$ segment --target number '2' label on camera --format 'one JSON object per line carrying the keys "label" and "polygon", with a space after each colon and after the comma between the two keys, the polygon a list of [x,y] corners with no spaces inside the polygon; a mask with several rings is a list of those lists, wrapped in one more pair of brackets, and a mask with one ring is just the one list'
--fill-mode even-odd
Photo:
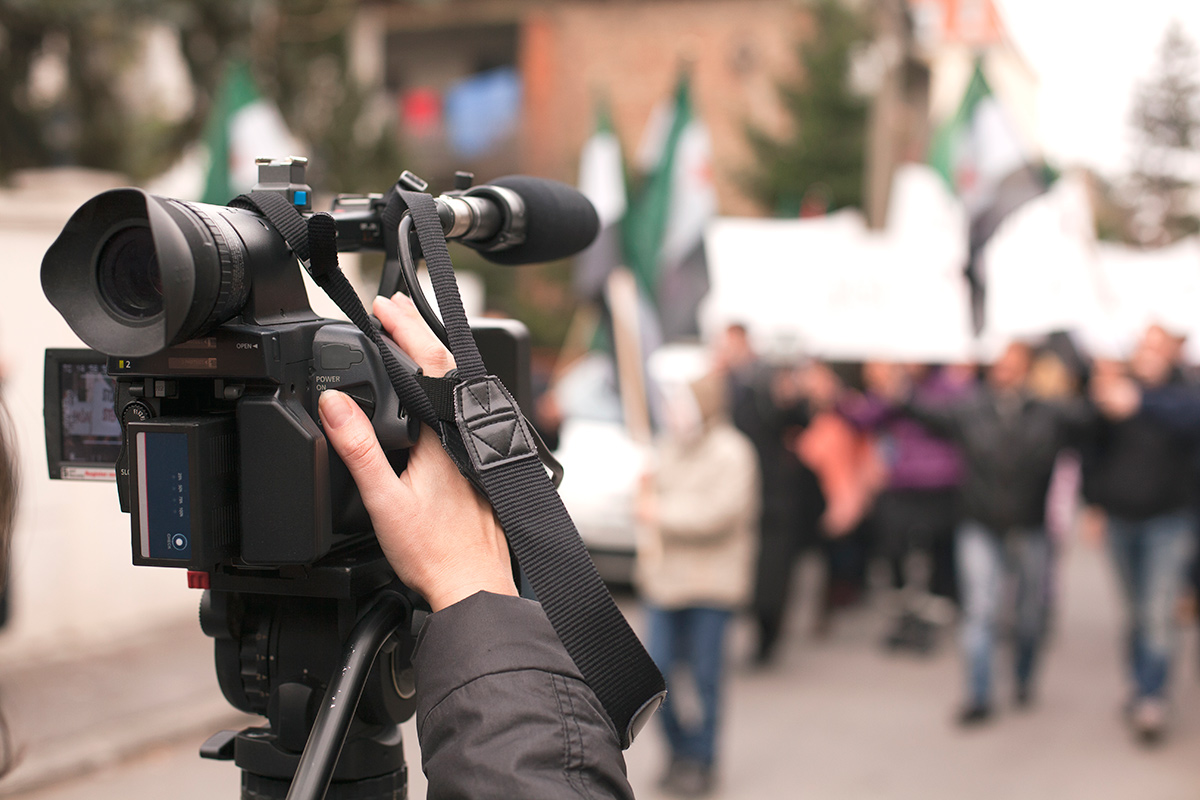
{"label": "number '2' label on camera", "polygon": [[189,490],[188,447],[187,435],[180,433],[137,432],[136,437],[138,472],[140,535],[142,556],[149,558],[186,560],[191,558],[191,514]]}

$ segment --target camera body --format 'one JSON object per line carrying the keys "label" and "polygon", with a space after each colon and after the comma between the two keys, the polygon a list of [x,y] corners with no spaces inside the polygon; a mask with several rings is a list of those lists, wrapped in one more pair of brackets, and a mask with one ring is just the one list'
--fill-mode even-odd
{"label": "camera body", "polygon": [[[102,464],[72,465],[65,455],[79,450],[95,461],[97,448],[66,446],[81,414],[118,443],[113,464],[121,509],[130,514],[133,561],[139,565],[175,567],[243,580],[304,577],[333,553],[364,552],[375,545],[371,523],[350,474],[325,441],[317,412],[319,393],[331,388],[347,393],[367,414],[392,465],[401,470],[421,425],[401,407],[375,343],[353,324],[318,317],[310,308],[297,258],[276,229],[254,211],[160,198],[135,189],[118,189],[94,197],[74,214],[43,260],[42,283],[47,296],[86,344],[105,354],[113,411],[97,410],[96,398],[80,398],[96,378],[95,358],[81,356],[73,366],[68,351],[47,351],[46,424],[51,477],[95,477]],[[528,333],[520,323],[507,320],[472,327],[485,359],[518,397],[528,385]],[[358,203],[343,197],[335,208],[341,250],[382,249],[381,199],[374,195]],[[303,159],[261,160],[259,191],[276,191],[301,211],[308,211],[312,191],[303,183]],[[385,335],[381,338],[403,370],[418,372],[416,364]]]}
{"label": "camera body", "polygon": [[[332,387],[348,393],[372,419],[383,446],[399,469],[418,432],[416,421],[402,412],[374,345],[352,325],[319,318],[269,326],[226,324],[202,337],[142,358],[110,357],[108,367],[116,387],[115,404],[124,433],[122,449],[115,462],[121,509],[131,513],[134,562],[141,565],[182,567],[207,572],[224,562],[268,568],[315,563],[335,548],[371,533],[371,525],[349,474],[327,446],[315,413],[320,392]],[[405,368],[415,371],[414,363],[393,344],[394,355]]]}

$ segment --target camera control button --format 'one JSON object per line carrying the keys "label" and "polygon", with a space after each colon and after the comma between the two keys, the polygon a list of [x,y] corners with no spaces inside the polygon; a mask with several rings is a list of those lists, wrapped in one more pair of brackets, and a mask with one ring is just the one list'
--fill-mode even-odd
{"label": "camera control button", "polygon": [[319,368],[326,370],[345,370],[356,364],[361,363],[364,359],[364,354],[362,350],[343,344],[323,344],[319,352]]}
{"label": "camera control button", "polygon": [[133,402],[126,405],[122,411],[121,418],[121,422],[122,426],[126,426],[131,422],[140,422],[149,420],[153,417],[153,413],[150,408],[141,402]]}
{"label": "camera control button", "polygon": [[376,399],[372,385],[368,384],[354,385],[356,386],[343,387],[342,391],[357,403],[361,409],[368,418],[372,418],[374,412]]}

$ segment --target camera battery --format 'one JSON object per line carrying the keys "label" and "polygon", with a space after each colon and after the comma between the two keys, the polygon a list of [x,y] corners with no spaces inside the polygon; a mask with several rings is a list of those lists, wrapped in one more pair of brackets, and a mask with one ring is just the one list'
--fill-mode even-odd
{"label": "camera battery", "polygon": [[191,418],[178,418],[131,422],[127,429],[130,470],[132,541],[135,564],[207,570],[236,552],[240,526],[237,489],[237,439],[234,419],[230,414]]}

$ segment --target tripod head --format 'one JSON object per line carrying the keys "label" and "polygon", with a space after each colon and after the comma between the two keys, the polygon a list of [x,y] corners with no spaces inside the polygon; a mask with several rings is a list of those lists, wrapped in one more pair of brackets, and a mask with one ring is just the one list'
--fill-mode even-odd
{"label": "tripod head", "polygon": [[274,576],[223,578],[217,574],[202,600],[200,619],[203,631],[214,639],[218,682],[227,700],[241,711],[265,716],[268,725],[218,733],[200,749],[203,757],[234,761],[243,771],[242,800],[279,800],[303,797],[356,800],[397,800],[406,797],[406,772],[399,726],[415,711],[415,693],[410,658],[414,642],[412,630],[414,599],[398,581],[377,547],[366,546],[362,552],[344,553],[312,567],[308,575],[283,584]]}

